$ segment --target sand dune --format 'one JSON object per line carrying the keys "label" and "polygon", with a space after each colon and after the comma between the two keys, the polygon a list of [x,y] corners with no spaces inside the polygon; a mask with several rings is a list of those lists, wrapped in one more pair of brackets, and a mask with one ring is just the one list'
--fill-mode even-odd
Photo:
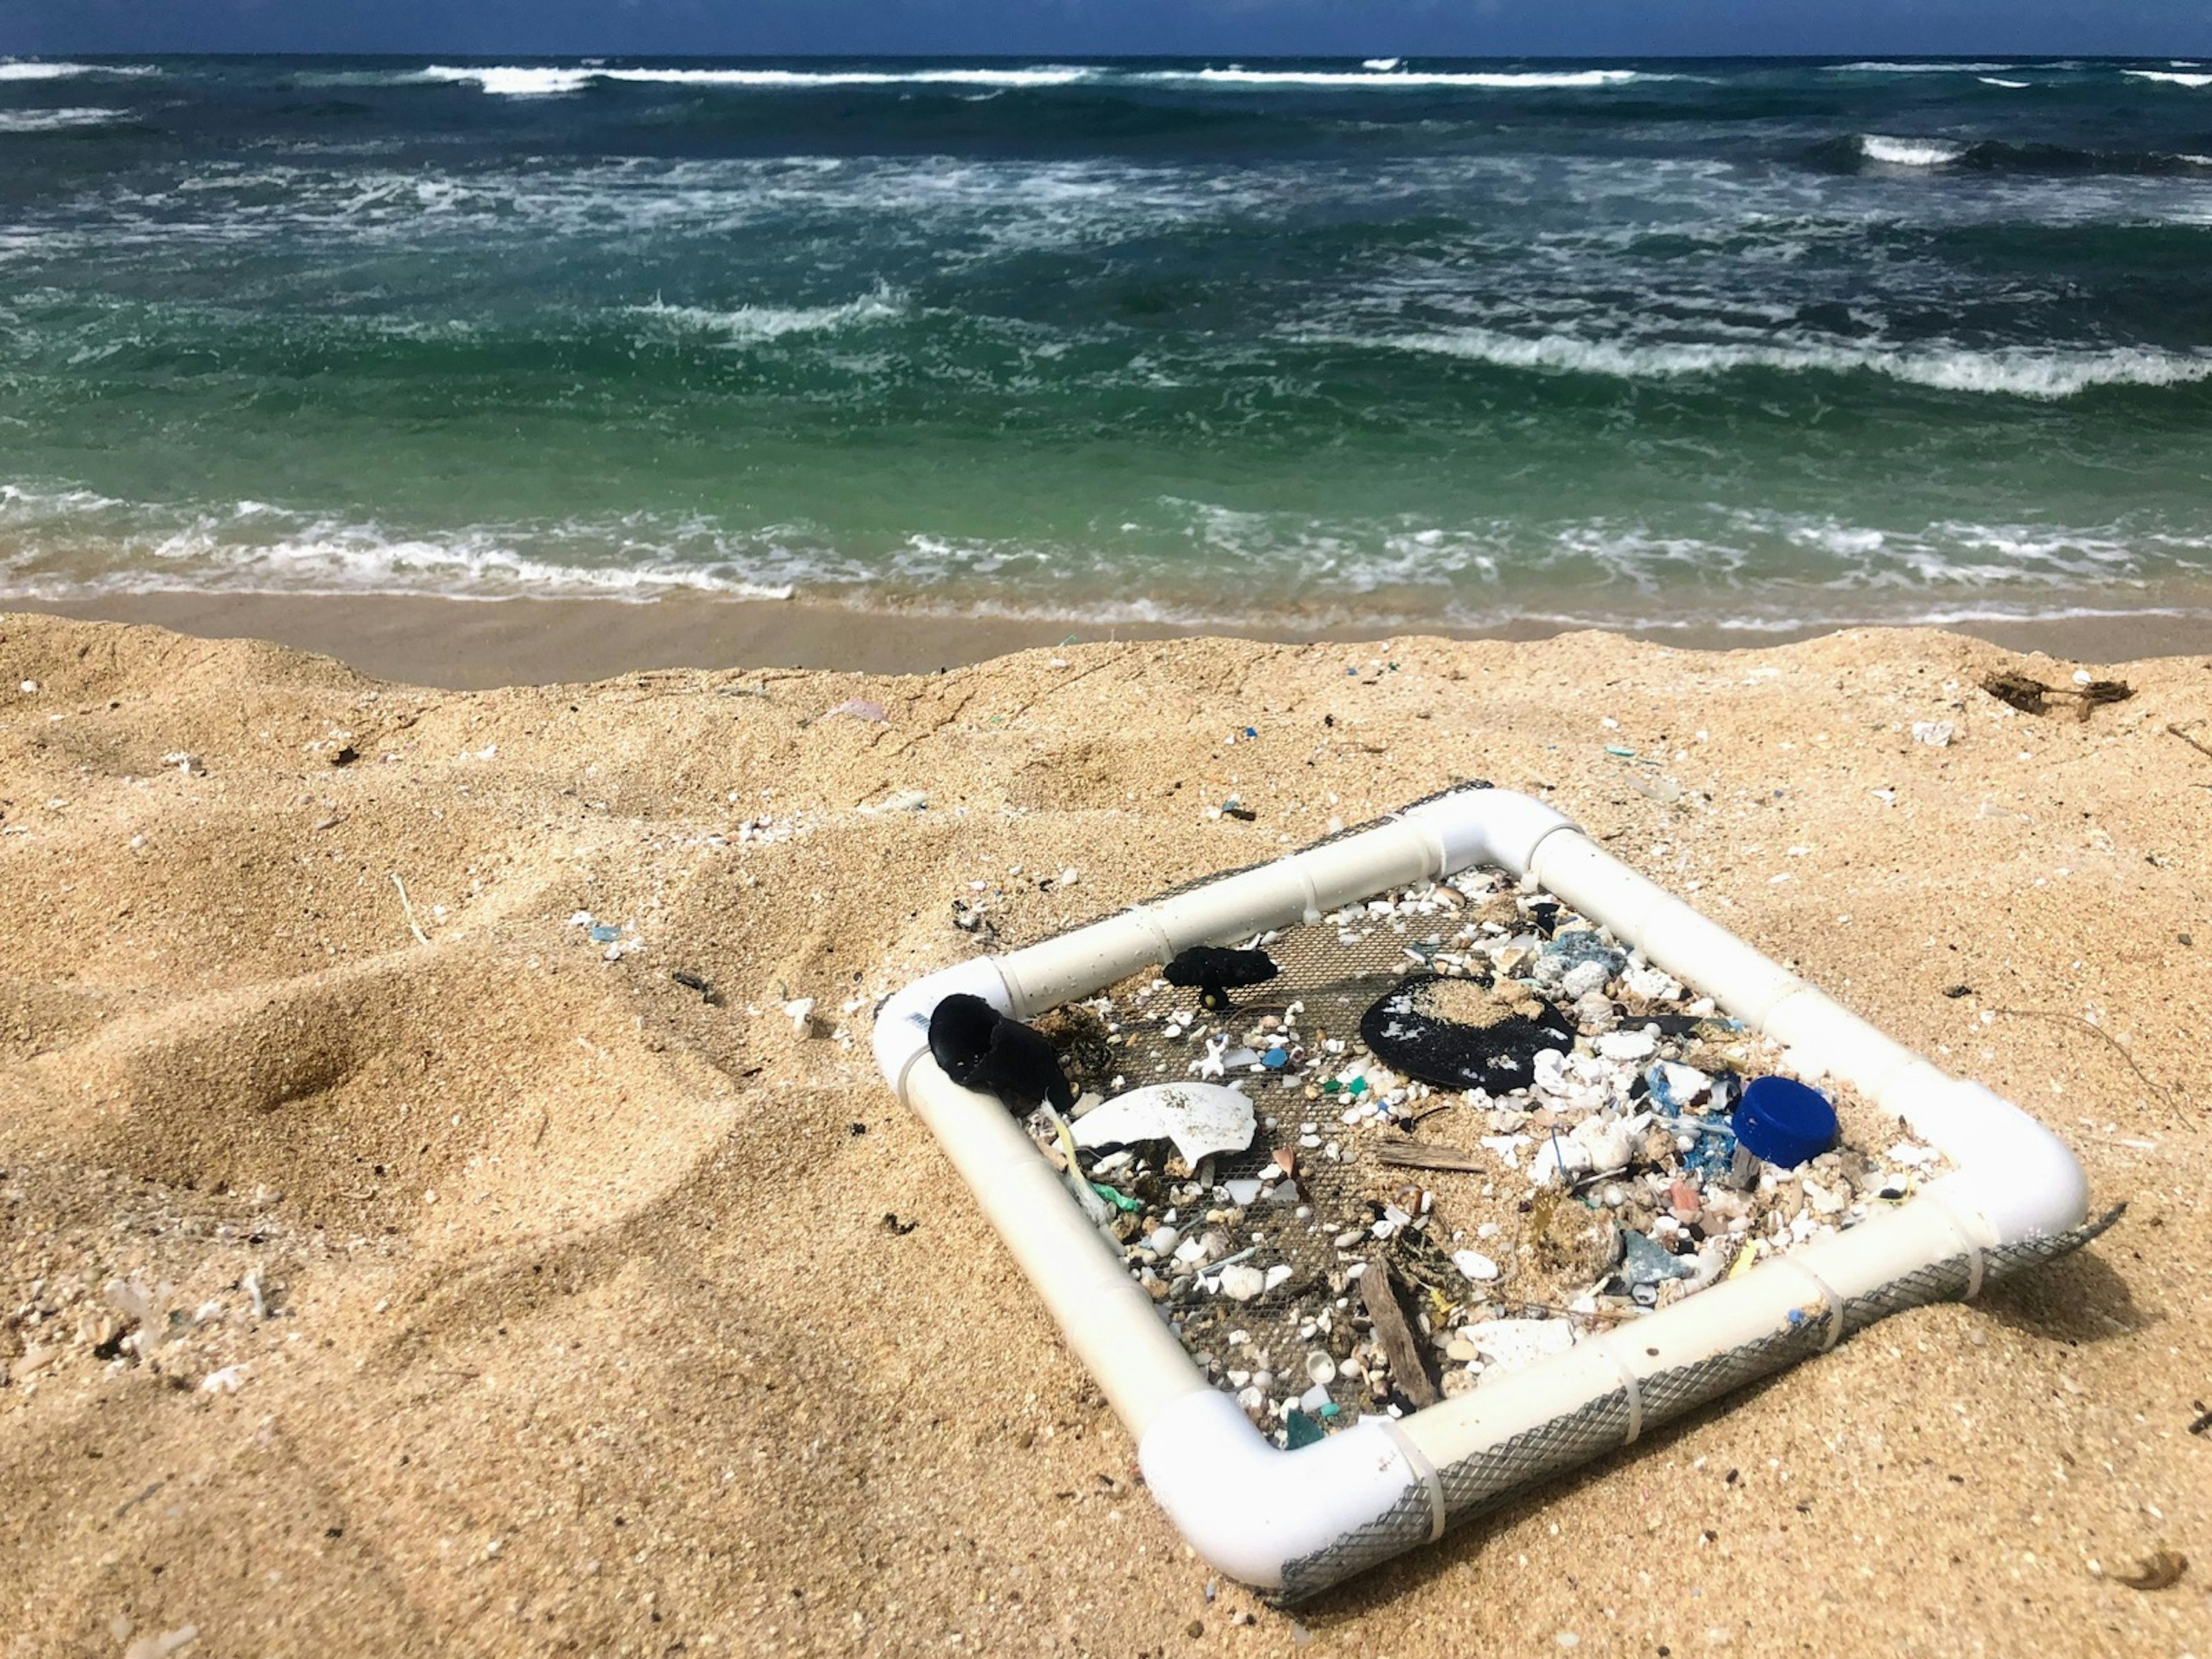
{"label": "sand dune", "polygon": [[[2206,966],[2212,955],[2212,761],[2165,728],[2212,744],[2212,658],[2120,665],[2140,695],[2086,721],[2016,714],[1974,688],[2001,665],[2062,682],[2072,668],[1942,634],[1867,631],[1762,653],[1682,653],[1587,634],[1546,642],[1280,646],[1209,640],[1043,650],[930,677],[663,671],[577,686],[455,693],[380,684],[297,652],[42,617],[0,618],[0,1653],[149,1653],[190,1626],[189,1655],[476,1652],[1540,1652],[1623,1653],[2180,1654],[2212,1644],[2212,1435],[2188,1431],[2211,1397]],[[868,1008],[896,983],[976,949],[949,910],[987,883],[1002,940],[1022,941],[1473,775],[1534,790],[1874,1019],[2059,1126],[2128,1218],[2092,1249],[1970,1307],[1921,1310],[1294,1613],[1273,1611],[1193,1561],[1136,1480],[1132,1451],[921,1127],[897,1110],[867,1061]],[[2196,1558],[2168,1589],[2115,1581],[2160,1548]],[[1249,825],[1205,815],[1231,788],[1260,814]],[[1911,721],[1954,721],[1951,747],[1914,743]],[[619,929],[612,961],[574,915]],[[901,790],[927,792],[926,810],[872,810]]]}

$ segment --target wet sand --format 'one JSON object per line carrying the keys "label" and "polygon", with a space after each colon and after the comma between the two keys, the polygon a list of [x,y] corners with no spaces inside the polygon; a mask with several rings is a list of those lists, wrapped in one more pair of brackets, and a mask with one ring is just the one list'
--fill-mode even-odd
{"label": "wet sand", "polygon": [[[370,676],[457,690],[606,678],[631,670],[763,665],[882,673],[922,673],[1062,643],[1204,637],[1218,629],[1144,625],[1103,628],[1054,620],[949,617],[906,611],[864,611],[810,601],[753,601],[678,596],[636,605],[596,600],[465,600],[383,596],[316,597],[253,594],[154,594],[46,604],[0,599],[0,605],[90,620],[149,623],[204,637],[264,639],[334,656]],[[2102,661],[2212,651],[2212,621],[2202,616],[2147,615],[1969,624],[1962,632],[2010,648]],[[1639,636],[1665,647],[1706,650],[1769,647],[1834,631],[1817,627],[1778,634],[1687,624],[1650,629]],[[1275,642],[1352,642],[1377,636],[1375,627],[1304,629],[1287,626],[1249,635]],[[1534,623],[1438,636],[1534,641],[1574,630]]]}

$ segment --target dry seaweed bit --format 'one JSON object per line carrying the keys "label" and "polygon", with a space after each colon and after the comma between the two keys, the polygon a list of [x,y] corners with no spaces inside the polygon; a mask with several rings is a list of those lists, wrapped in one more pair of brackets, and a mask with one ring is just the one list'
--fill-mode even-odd
{"label": "dry seaweed bit", "polygon": [[2133,1589],[2148,1592],[2165,1589],[2179,1582],[2188,1567],[2187,1558],[2177,1552],[2161,1549],[2140,1564],[2132,1572],[2113,1574],[2117,1582]]}
{"label": "dry seaweed bit", "polygon": [[697,993],[706,1003],[712,1005],[719,1003],[720,1000],[708,981],[701,976],[684,970],[672,970],[670,976],[674,983]]}
{"label": "dry seaweed bit", "polygon": [[1264,951],[1200,945],[1185,950],[1166,964],[1162,973],[1170,984],[1181,988],[1200,988],[1202,1006],[1212,1012],[1225,1012],[1233,1005],[1230,992],[1273,981],[1281,970]]}
{"label": "dry seaweed bit", "polygon": [[920,1224],[919,1220],[902,1220],[896,1212],[887,1212],[883,1216],[881,1224],[887,1231],[895,1236],[902,1237],[909,1235],[917,1230]]}
{"label": "dry seaweed bit", "polygon": [[2126,682],[2092,678],[2085,671],[2075,673],[2072,685],[2054,687],[2027,676],[2006,670],[1986,675],[1979,683],[1984,692],[2022,713],[2040,716],[2051,712],[2052,698],[2073,700],[2076,720],[2087,721],[2094,708],[2127,701],[2136,694]]}
{"label": "dry seaweed bit", "polygon": [[1045,1102],[1064,1111],[1074,1106],[1076,1096],[1046,1037],[1005,1015],[979,997],[957,993],[942,1000],[933,1012],[927,1037],[932,1056],[948,1078],[961,1086],[994,1093],[1006,1105],[1025,1112]]}

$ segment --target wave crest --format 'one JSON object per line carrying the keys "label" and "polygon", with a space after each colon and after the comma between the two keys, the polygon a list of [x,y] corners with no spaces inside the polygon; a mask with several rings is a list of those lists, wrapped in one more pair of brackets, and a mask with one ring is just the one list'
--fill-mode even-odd
{"label": "wave crest", "polygon": [[1434,353],[1513,368],[1589,374],[1626,380],[1658,380],[1759,369],[1789,373],[1869,373],[1936,390],[2008,395],[2055,402],[2101,386],[2168,386],[2212,380],[2212,356],[2166,353],[2132,346],[2097,350],[1974,349],[1932,346],[1915,350],[1822,344],[1765,345],[1669,343],[1644,344],[1586,340],[1558,333],[1531,338],[1475,327],[1387,338],[1343,339],[1342,343]]}

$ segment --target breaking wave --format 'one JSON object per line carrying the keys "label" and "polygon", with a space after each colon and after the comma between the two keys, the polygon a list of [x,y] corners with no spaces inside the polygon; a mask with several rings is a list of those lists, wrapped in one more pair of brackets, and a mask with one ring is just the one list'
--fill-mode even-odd
{"label": "breaking wave", "polygon": [[2212,85],[2212,73],[2189,73],[2172,71],[2129,70],[2122,72],[2132,77],[2156,82],[2169,83],[2190,88],[2201,88]]}
{"label": "breaking wave", "polygon": [[550,97],[575,94],[597,82],[764,89],[860,87],[938,86],[994,88],[1040,88],[1085,83],[1188,85],[1252,88],[1406,89],[1574,89],[1685,78],[1677,75],[1622,69],[1558,70],[1406,70],[1399,59],[1376,59],[1355,70],[1216,68],[1131,70],[1085,65],[1045,64],[1023,68],[917,68],[913,70],[617,67],[598,65],[470,66],[437,64],[396,77],[402,82],[476,85],[489,94],[518,97]]}
{"label": "breaking wave", "polygon": [[1036,88],[1066,85],[1093,78],[1098,71],[1079,67],[1048,66],[1017,70],[981,69],[939,69],[887,71],[854,70],[803,70],[762,69],[718,69],[507,66],[481,67],[433,65],[407,78],[422,82],[474,84],[489,94],[521,97],[560,96],[579,92],[595,82],[768,89],[915,85],[996,88]]}
{"label": "breaking wave", "polygon": [[0,60],[0,82],[48,81],[91,76],[145,76],[160,74],[160,69],[150,65],[93,64],[70,62]]}
{"label": "breaking wave", "polygon": [[1829,66],[1832,73],[1899,74],[1996,73],[2017,67],[2012,64],[1991,62],[1890,61],[1871,60]]}
{"label": "breaking wave", "polygon": [[0,134],[33,134],[108,125],[129,118],[124,112],[94,107],[77,107],[11,111],[0,111]]}
{"label": "breaking wave", "polygon": [[1256,70],[1235,68],[1146,71],[1131,74],[1130,80],[1262,88],[1297,87],[1391,89],[1451,88],[1502,89],[1583,88],[1680,77],[1624,69],[1596,69],[1567,71],[1413,71],[1366,69],[1358,71]]}
{"label": "breaking wave", "polygon": [[1860,151],[1868,161],[1892,166],[1932,167],[1946,166],[1966,155],[1969,146],[1952,141],[1892,137],[1881,135],[1862,135],[1858,141]]}

